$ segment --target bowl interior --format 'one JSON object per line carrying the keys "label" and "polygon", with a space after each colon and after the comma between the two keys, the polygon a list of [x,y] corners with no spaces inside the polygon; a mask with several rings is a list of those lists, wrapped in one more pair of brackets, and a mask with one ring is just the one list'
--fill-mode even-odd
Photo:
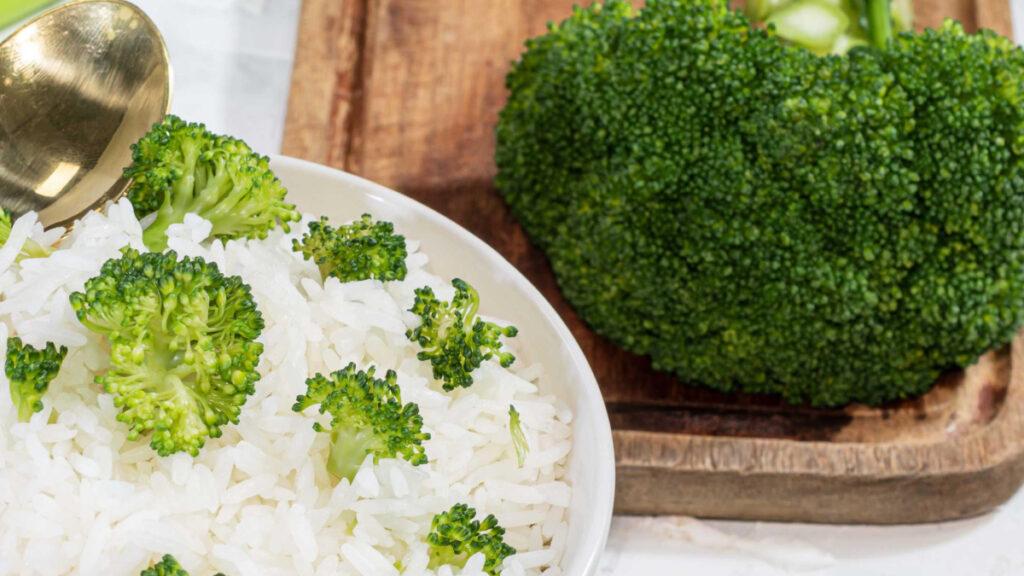
{"label": "bowl interior", "polygon": [[611,516],[614,493],[614,459],[609,421],[596,380],[579,347],[555,311],[525,277],[488,245],[439,213],[407,197],[353,175],[312,163],[285,157],[273,157],[272,167],[289,191],[289,199],[303,211],[342,221],[355,219],[367,211],[377,218],[393,221],[397,231],[422,243],[422,250],[430,256],[433,271],[444,278],[462,277],[481,293],[481,312],[513,323],[520,329],[518,351],[529,362],[542,362],[545,368],[545,380],[551,391],[568,403],[574,411],[573,432],[574,439],[569,470],[574,495],[569,510],[569,534],[562,567],[566,575],[581,576],[593,574],[606,539]]}

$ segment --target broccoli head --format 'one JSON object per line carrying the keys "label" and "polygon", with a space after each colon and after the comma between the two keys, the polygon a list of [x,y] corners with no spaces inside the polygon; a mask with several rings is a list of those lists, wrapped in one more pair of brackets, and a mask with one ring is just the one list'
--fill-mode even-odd
{"label": "broccoli head", "polygon": [[[18,261],[28,258],[40,258],[49,256],[53,251],[53,247],[41,245],[30,238],[27,238],[23,245],[21,251],[17,257]],[[6,208],[0,207],[0,248],[6,243],[11,233],[12,223],[12,215]]]}
{"label": "broccoli head", "polygon": [[336,477],[352,480],[368,454],[373,454],[375,461],[381,458],[403,458],[415,466],[428,462],[421,442],[430,438],[430,434],[422,431],[422,418],[415,403],[402,404],[400,389],[396,383],[397,375],[393,370],[388,370],[384,379],[374,378],[375,366],[365,371],[357,369],[353,362],[343,369],[334,372],[327,377],[318,374],[306,381],[307,393],[297,397],[293,410],[299,412],[319,403],[319,413],[331,413],[331,423],[327,429],[318,422],[312,426],[319,432],[331,432],[331,446],[327,469]]}
{"label": "broccoli head", "polygon": [[64,345],[58,349],[53,342],[48,342],[42,350],[25,343],[17,336],[7,339],[7,349],[5,367],[5,374],[9,381],[11,399],[17,409],[19,421],[27,422],[33,414],[43,410],[42,396],[47,390],[51,381],[56,377],[68,350]]}
{"label": "broccoli head", "polygon": [[319,268],[323,278],[333,276],[344,282],[372,279],[387,281],[404,279],[407,271],[405,260],[407,255],[404,236],[394,234],[393,224],[389,222],[374,222],[369,214],[363,214],[361,219],[335,229],[327,224],[326,218],[309,223],[309,230],[301,240],[293,240],[293,250],[302,253],[304,259],[313,261]]}
{"label": "broccoli head", "polygon": [[256,369],[264,345],[256,341],[265,325],[248,286],[237,276],[224,276],[215,264],[188,257],[179,260],[174,251],[143,253],[125,247],[120,257],[106,261],[98,275],[86,282],[84,292],[73,293],[69,298],[79,320],[89,329],[106,337],[110,345],[110,368],[96,379],[121,409],[117,419],[128,425],[130,440],[152,431],[150,446],[162,456],[182,451],[196,455],[208,437],[219,438],[223,424],[237,423],[240,411],[260,376]]}
{"label": "broccoli head", "polygon": [[269,167],[267,158],[253,152],[242,140],[210,133],[203,124],[188,123],[173,115],[169,115],[132,146],[132,164],[124,170],[124,177],[132,180],[127,194],[139,218],[155,212],[157,217],[143,232],[143,241],[152,250],[161,252],[167,245],[166,230],[172,224],[182,222],[186,214],[195,213],[211,222],[213,236],[225,239],[244,237],[262,238],[279,223],[287,230],[289,221],[297,221],[300,216],[293,205],[284,202],[286,191]]}
{"label": "broccoli head", "polygon": [[489,515],[482,521],[476,520],[476,510],[465,504],[457,504],[449,510],[435,515],[431,524],[431,532],[427,535],[430,557],[429,566],[433,569],[446,565],[463,567],[469,558],[479,552],[485,556],[484,572],[496,576],[505,558],[515,554],[517,550],[503,542],[504,530],[493,515]]}
{"label": "broccoli head", "polygon": [[651,357],[654,367],[720,390],[780,394],[791,401],[833,406],[858,401],[874,404],[926,392],[944,369],[971,364],[985,352],[1013,340],[1024,312],[1024,51],[988,30],[972,36],[954,21],[920,34],[903,33],[840,56],[821,56],[778,41],[769,30],[754,28],[724,0],[649,0],[639,12],[621,0],[575,10],[570,18],[533,41],[506,79],[510,97],[497,125],[496,184],[534,242],[546,252],[565,297],[595,331],[628,350]]}
{"label": "broccoli head", "polygon": [[[141,572],[139,576],[189,576],[189,574],[178,562],[173,556],[167,554],[157,563]],[[221,572],[214,576],[224,576]]]}
{"label": "broccoli head", "polygon": [[408,330],[406,335],[410,340],[418,343],[422,349],[417,356],[419,360],[431,362],[434,379],[443,381],[443,389],[450,391],[457,387],[469,387],[474,382],[471,373],[485,361],[496,356],[503,367],[509,367],[516,358],[510,353],[501,351],[500,336],[513,337],[519,332],[514,326],[502,327],[478,318],[479,296],[474,288],[461,279],[453,279],[452,284],[457,291],[451,303],[438,300],[430,287],[417,288],[414,304],[410,311],[420,317],[422,323],[414,329]]}

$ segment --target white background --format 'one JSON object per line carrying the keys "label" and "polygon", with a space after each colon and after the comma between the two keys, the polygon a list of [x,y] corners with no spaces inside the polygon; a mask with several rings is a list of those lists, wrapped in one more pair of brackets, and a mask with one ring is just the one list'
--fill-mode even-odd
{"label": "white background", "polygon": [[[656,576],[680,574],[716,576],[804,574],[818,576],[900,576],[918,574],[933,576],[957,575],[1024,576],[1024,490],[1001,509],[979,518],[942,524],[896,527],[831,526],[690,520],[686,518],[615,518],[599,571],[602,576]],[[173,111],[187,119],[205,122],[211,129],[241,137],[257,150],[268,154],[280,149],[297,28],[300,0],[133,0],[150,15],[165,35],[173,63],[175,83]],[[1012,0],[1015,30],[1024,30],[1024,0]]]}

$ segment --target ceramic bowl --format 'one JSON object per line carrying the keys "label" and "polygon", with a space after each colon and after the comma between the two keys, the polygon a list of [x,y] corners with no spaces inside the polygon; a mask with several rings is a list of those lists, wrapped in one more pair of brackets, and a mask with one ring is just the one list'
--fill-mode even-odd
{"label": "ceramic bowl", "polygon": [[474,235],[439,213],[399,193],[353,175],[320,165],[287,157],[272,157],[271,167],[289,190],[289,199],[303,211],[341,221],[356,219],[364,213],[393,222],[397,232],[421,242],[422,250],[430,256],[432,272],[446,278],[461,277],[476,288],[481,296],[481,313],[514,323],[519,329],[518,353],[523,361],[540,362],[546,367],[542,384],[573,408],[573,448],[570,454],[569,477],[573,491],[568,517],[568,538],[562,564],[563,573],[569,576],[590,576],[596,572],[599,556],[605,544],[611,519],[614,493],[615,471],[612,439],[608,417],[597,382],[580,348],[557,313],[536,288],[500,254]]}

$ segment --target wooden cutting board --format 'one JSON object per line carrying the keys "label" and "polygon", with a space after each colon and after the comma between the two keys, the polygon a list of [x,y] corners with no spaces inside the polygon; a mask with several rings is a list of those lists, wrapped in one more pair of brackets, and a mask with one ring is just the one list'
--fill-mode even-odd
{"label": "wooden cutting board", "polygon": [[[965,373],[949,373],[926,397],[877,409],[856,406],[840,411],[788,406],[771,397],[718,393],[685,385],[651,370],[648,360],[619,350],[590,331],[562,298],[543,254],[534,248],[493,187],[494,123],[505,101],[504,76],[527,38],[545,32],[546,22],[564,20],[577,0],[304,0],[283,152],[358,174],[413,197],[449,216],[496,248],[546,295],[578,339],[601,385],[613,426],[618,469],[616,507],[617,512],[831,522],[901,523],[939,520],[979,514],[1007,500],[1024,480],[1024,338],[1011,349],[991,354]],[[1011,35],[1009,0],[917,0],[918,26],[935,26],[945,17],[957,18],[971,30],[980,26]]]}

